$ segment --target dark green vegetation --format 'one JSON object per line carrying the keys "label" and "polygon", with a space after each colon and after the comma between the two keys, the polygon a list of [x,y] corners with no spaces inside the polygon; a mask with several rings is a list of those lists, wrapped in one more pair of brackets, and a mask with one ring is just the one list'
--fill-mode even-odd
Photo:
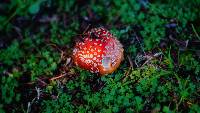
{"label": "dark green vegetation", "polygon": [[[149,2],[146,0],[98,0],[92,0],[90,1],[82,0],[1,0],[0,7],[0,80],[0,112],[17,112],[21,113],[26,112],[46,112],[50,113],[61,112],[103,112],[107,113],[112,112],[150,112],[154,113],[159,112],[170,113],[185,112],[196,113],[200,111],[200,15],[199,10],[200,4],[200,0],[156,0]],[[70,58],[72,50],[73,44],[84,31],[95,26],[103,26],[108,29],[117,36],[124,46],[125,50],[125,58],[120,67],[113,74],[102,77],[90,73],[74,66]]]}

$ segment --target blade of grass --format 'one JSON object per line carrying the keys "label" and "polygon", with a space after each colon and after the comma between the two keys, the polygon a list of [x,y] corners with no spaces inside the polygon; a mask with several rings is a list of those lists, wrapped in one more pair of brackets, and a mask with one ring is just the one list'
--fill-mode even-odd
{"label": "blade of grass", "polygon": [[193,24],[191,24],[193,30],[198,39],[200,40],[200,37],[197,32]]}

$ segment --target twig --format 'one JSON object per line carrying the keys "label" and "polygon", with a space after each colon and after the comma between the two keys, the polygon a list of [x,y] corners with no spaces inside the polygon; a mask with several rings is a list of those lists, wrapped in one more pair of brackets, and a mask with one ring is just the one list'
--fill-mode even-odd
{"label": "twig", "polygon": [[139,67],[136,61],[136,58],[134,61],[137,67]]}
{"label": "twig", "polygon": [[122,79],[122,80],[124,83],[129,74],[132,69],[130,66],[127,71],[126,70],[125,75]]}
{"label": "twig", "polygon": [[135,36],[137,40],[138,41],[141,48],[145,56],[146,56],[146,54],[143,47],[140,42],[137,35],[135,33]]}
{"label": "twig", "polygon": [[66,74],[61,74],[60,76],[54,77],[49,80],[51,81],[55,81],[53,80],[59,79],[66,76]]}
{"label": "twig", "polygon": [[30,113],[31,109],[31,106],[34,102],[36,98],[37,97],[33,98],[34,99],[30,102],[28,102],[27,109],[26,113]]}
{"label": "twig", "polygon": [[61,51],[59,63],[60,62],[64,59],[64,53],[65,52]]}
{"label": "twig", "polygon": [[128,61],[129,59],[130,67],[133,68],[133,63],[129,55],[127,55]]}
{"label": "twig", "polygon": [[163,53],[162,52],[158,52],[160,53],[157,53],[152,56],[146,56],[147,60],[146,60],[144,64],[143,62],[143,65],[141,66],[143,66],[149,62],[154,58],[159,56]]}
{"label": "twig", "polygon": [[129,55],[127,55],[127,57],[129,61],[130,65],[127,71],[125,73],[125,77],[122,79],[123,83],[128,76],[130,72],[133,68],[133,63]]}
{"label": "twig", "polygon": [[35,87],[37,94],[37,100],[39,100],[40,96],[41,93],[39,92],[43,91],[39,88]]}
{"label": "twig", "polygon": [[58,48],[56,44],[50,43],[46,45],[51,46],[53,46],[61,52],[63,51],[59,48],[59,46]]}
{"label": "twig", "polygon": [[90,25],[91,24],[89,24],[84,31],[83,34],[85,34],[85,32],[89,29]]}
{"label": "twig", "polygon": [[39,100],[40,96],[42,90],[39,88],[35,87],[37,93],[37,97],[34,97],[31,102],[28,102],[27,109],[26,113],[30,113],[31,111],[31,107],[33,103],[34,103],[36,99]]}
{"label": "twig", "polygon": [[137,67],[139,67],[138,63],[145,59],[143,55],[137,55],[134,61]]}
{"label": "twig", "polygon": [[142,67],[146,64],[150,62],[153,58],[152,56],[148,56],[146,61],[143,63],[141,67]]}
{"label": "twig", "polygon": [[39,78],[36,79],[44,85],[47,86],[48,84]]}

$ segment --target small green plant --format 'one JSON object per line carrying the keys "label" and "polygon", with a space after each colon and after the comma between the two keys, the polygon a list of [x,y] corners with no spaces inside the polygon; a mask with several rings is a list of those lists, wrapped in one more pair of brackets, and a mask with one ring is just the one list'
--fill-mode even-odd
{"label": "small green plant", "polygon": [[23,57],[24,53],[20,48],[20,46],[18,42],[17,41],[13,41],[11,45],[11,47],[10,45],[7,49],[3,50],[0,50],[0,60],[1,62],[10,66],[11,66],[15,63],[17,63],[20,59],[21,58]]}
{"label": "small green plant", "polygon": [[18,86],[18,83],[14,77],[2,77],[2,78],[1,82],[2,80],[1,89],[1,95],[2,93],[1,99],[3,103],[9,104],[14,101],[19,101],[20,97],[20,94],[15,92],[15,88]]}

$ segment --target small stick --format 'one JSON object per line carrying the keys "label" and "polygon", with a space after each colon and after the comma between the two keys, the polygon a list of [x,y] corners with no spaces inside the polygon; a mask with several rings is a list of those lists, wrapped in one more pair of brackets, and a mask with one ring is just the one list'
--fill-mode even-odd
{"label": "small stick", "polygon": [[145,61],[141,67],[142,67],[146,64],[150,62],[153,58],[152,56],[148,56],[146,61]]}
{"label": "small stick", "polygon": [[142,46],[139,40],[137,35],[136,34],[136,38],[139,43],[140,46],[145,56],[146,56],[146,54],[143,47]]}
{"label": "small stick", "polygon": [[133,61],[132,63],[131,59],[129,55],[127,55],[128,61],[129,59],[130,66],[126,72],[125,71],[125,76],[122,80],[124,83],[125,81],[128,76],[130,72],[133,68]]}
{"label": "small stick", "polygon": [[128,61],[129,59],[130,66],[133,70],[133,63],[129,55],[127,55]]}
{"label": "small stick", "polygon": [[85,32],[89,29],[90,25],[91,24],[89,24],[84,31],[83,34],[85,34]]}
{"label": "small stick", "polygon": [[66,76],[66,74],[61,74],[60,76],[54,77],[49,80],[51,81],[55,81],[53,80],[59,79]]}
{"label": "small stick", "polygon": [[47,83],[42,80],[38,78],[37,79],[37,80],[46,86],[49,85]]}
{"label": "small stick", "polygon": [[156,53],[152,56],[146,56],[147,60],[146,60],[144,64],[143,62],[143,65],[141,66],[143,66],[149,62],[154,58],[159,56],[162,55],[162,52],[158,52],[160,53]]}
{"label": "small stick", "polygon": [[57,45],[53,43],[46,44],[49,46],[53,46],[61,52],[63,51],[58,47],[57,46]]}

